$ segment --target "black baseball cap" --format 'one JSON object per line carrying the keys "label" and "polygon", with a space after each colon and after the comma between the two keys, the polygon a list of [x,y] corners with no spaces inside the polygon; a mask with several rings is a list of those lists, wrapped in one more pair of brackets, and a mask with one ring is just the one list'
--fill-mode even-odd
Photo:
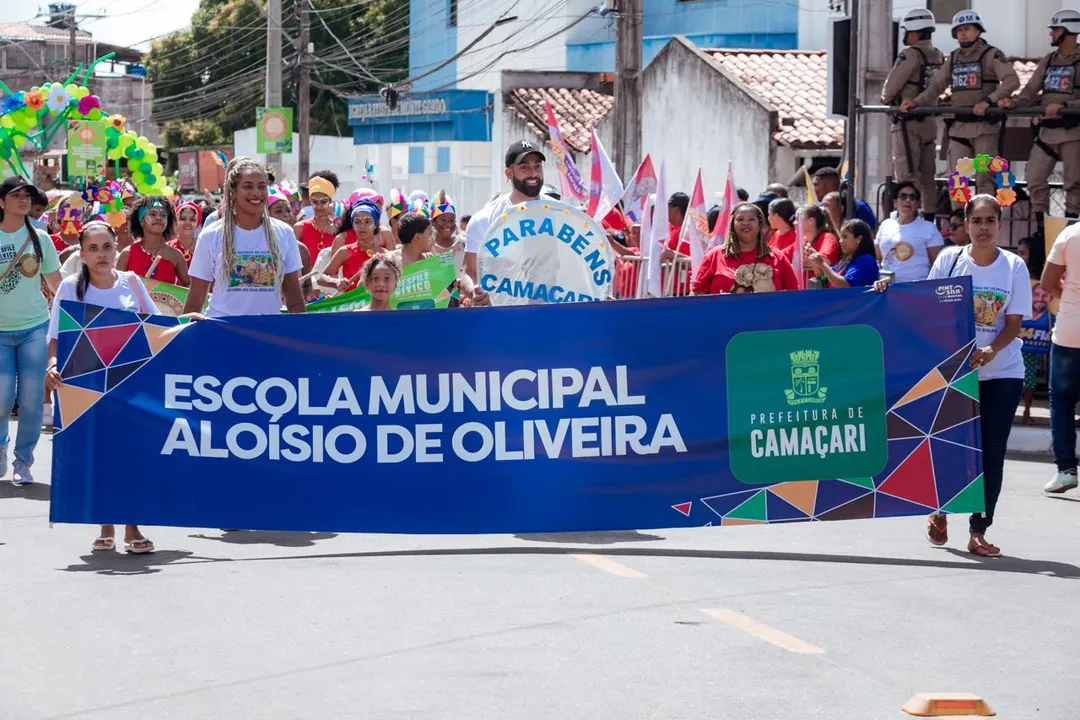
{"label": "black baseball cap", "polygon": [[21,176],[12,176],[5,179],[0,185],[0,200],[12,192],[24,188],[28,188],[32,201],[38,204],[48,204],[48,199],[45,193]]}
{"label": "black baseball cap", "polygon": [[510,167],[523,161],[526,156],[534,153],[540,155],[542,160],[546,160],[546,157],[537,144],[529,140],[523,139],[512,144],[507,150],[505,157],[505,166]]}

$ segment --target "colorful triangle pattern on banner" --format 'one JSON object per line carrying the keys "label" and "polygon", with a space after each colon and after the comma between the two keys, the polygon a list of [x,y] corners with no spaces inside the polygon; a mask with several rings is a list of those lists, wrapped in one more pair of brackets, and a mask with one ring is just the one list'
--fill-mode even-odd
{"label": "colorful triangle pattern on banner", "polygon": [[[820,521],[915,515],[928,512],[967,513],[982,511],[985,502],[982,475],[962,486],[964,478],[937,472],[938,463],[956,464],[956,458],[978,447],[978,374],[969,371],[968,360],[974,346],[972,341],[928,372],[896,400],[887,415],[889,461],[880,474],[872,478],[846,478],[791,482],[759,487],[748,486],[743,491],[701,498],[701,504],[724,526],[812,520]],[[689,518],[690,501],[671,507]]]}
{"label": "colorful triangle pattern on banner", "polygon": [[64,301],[60,310],[58,342],[58,363],[65,382],[58,392],[60,420],[65,427],[80,416],[102,397],[135,373],[177,336],[187,322],[173,317],[141,314]]}

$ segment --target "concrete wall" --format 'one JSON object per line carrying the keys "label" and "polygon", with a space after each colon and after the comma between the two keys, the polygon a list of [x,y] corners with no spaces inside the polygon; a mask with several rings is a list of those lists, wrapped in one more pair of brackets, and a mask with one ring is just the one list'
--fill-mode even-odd
{"label": "concrete wall", "polygon": [[[457,52],[457,27],[449,26],[449,14],[450,0],[410,0],[409,76],[414,77],[431,70]],[[439,89],[454,82],[456,78],[456,60],[438,71],[415,82],[414,89],[418,91]]]}
{"label": "concrete wall", "polygon": [[[1046,25],[1053,13],[1061,9],[1077,6],[1070,0],[972,0],[971,7],[981,15],[987,27],[986,40],[1011,56],[1029,58],[1040,57],[1050,51]],[[829,0],[799,0],[798,26],[799,48],[811,50],[827,49],[829,19],[842,16],[829,10]],[[946,52],[957,48],[950,32],[951,17],[937,17],[939,24],[934,37],[934,45]],[[893,17],[898,20],[911,9],[928,7],[926,0],[893,0]]]}
{"label": "concrete wall", "polygon": [[754,100],[702,53],[676,37],[646,70],[643,79],[643,151],[651,154],[658,171],[661,159],[665,160],[668,193],[678,191],[691,192],[698,167],[702,168],[707,203],[712,203],[714,193],[723,190],[728,162],[732,161],[737,183],[752,193],[765,187],[776,175],[769,110]]}

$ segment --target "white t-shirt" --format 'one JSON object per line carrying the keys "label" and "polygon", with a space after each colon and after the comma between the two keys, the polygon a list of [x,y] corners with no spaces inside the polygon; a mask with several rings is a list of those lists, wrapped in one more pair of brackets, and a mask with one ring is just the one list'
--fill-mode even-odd
{"label": "white t-shirt", "polygon": [[[1000,250],[997,259],[987,267],[978,266],[971,260],[969,247],[951,247],[941,251],[927,279],[942,279],[967,275],[972,278],[975,309],[976,341],[979,347],[988,347],[1004,327],[1006,315],[1019,315],[1025,320],[1031,318],[1032,302],[1032,289],[1027,266],[1021,258],[1007,250]],[[996,355],[992,361],[979,369],[979,379],[1024,378],[1024,365],[1021,353],[1023,341],[1018,337]]]}
{"label": "white t-shirt", "polygon": [[[102,307],[156,315],[160,313],[140,278],[133,272],[121,272],[113,270],[115,281],[111,288],[102,289],[88,283],[82,302]],[[58,337],[60,300],[78,300],[77,296],[78,274],[64,279],[59,286],[52,306],[47,334],[48,339],[53,340]]]}
{"label": "white t-shirt", "polygon": [[[263,227],[248,231],[234,225],[234,256],[230,265],[227,284],[221,280],[222,245],[223,225],[219,221],[207,227],[199,238],[188,272],[194,278],[214,283],[207,315],[213,317],[278,314],[282,306],[281,289],[276,281],[275,267],[269,252]],[[300,271],[302,264],[294,232],[291,226],[271,218],[271,229],[275,235],[285,274]]]}
{"label": "white t-shirt", "polygon": [[489,228],[511,205],[508,194],[503,194],[494,199],[478,212],[472,216],[466,228],[465,253],[478,253],[485,239]]}
{"label": "white t-shirt", "polygon": [[1072,225],[1061,232],[1055,241],[1046,262],[1065,267],[1064,283],[1057,320],[1052,332],[1052,342],[1060,347],[1080,348],[1080,225]]}
{"label": "white t-shirt", "polygon": [[908,282],[926,280],[930,269],[929,248],[944,246],[944,240],[934,224],[919,217],[907,224],[900,224],[897,219],[889,218],[881,223],[875,241],[881,252],[881,268],[894,273],[896,282]]}

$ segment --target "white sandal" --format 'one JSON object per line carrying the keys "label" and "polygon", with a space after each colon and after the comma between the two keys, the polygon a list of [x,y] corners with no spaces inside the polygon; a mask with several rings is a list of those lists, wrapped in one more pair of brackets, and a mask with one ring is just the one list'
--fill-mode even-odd
{"label": "white sandal", "polygon": [[102,536],[95,540],[92,545],[92,552],[98,552],[111,551],[115,550],[115,541],[113,537],[108,537]]}
{"label": "white sandal", "polygon": [[125,549],[128,553],[139,554],[151,553],[155,551],[155,547],[152,541],[144,537],[135,539],[130,542],[125,544]]}

